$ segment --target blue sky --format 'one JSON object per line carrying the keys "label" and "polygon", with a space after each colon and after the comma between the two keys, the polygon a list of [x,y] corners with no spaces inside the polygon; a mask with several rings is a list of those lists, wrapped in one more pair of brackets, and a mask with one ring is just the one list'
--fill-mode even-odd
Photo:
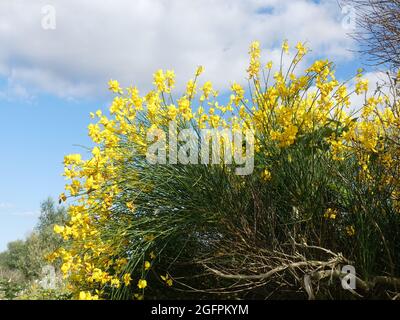
{"label": "blue sky", "polygon": [[[232,81],[244,81],[248,44],[254,40],[259,40],[265,50],[265,60],[279,61],[281,41],[286,38],[293,45],[298,41],[306,41],[313,50],[310,59],[317,56],[327,57],[336,62],[339,78],[346,79],[355,73],[362,61],[351,51],[356,45],[346,34],[350,31],[343,26],[344,15],[334,0],[309,1],[267,0],[195,0],[191,1],[171,0],[138,0],[133,3],[117,0],[112,2],[104,1],[73,0],[64,2],[32,0],[27,3],[21,0],[2,0],[0,4],[0,108],[1,121],[0,130],[1,143],[0,164],[0,251],[5,249],[9,241],[25,237],[34,227],[39,213],[40,203],[49,196],[56,199],[63,190],[64,183],[62,162],[65,154],[86,151],[81,146],[90,146],[87,130],[89,112],[106,108],[110,99],[105,85],[110,78],[121,80],[123,85],[135,84],[143,91],[151,86],[152,73],[159,68],[174,69],[178,76],[178,91],[200,63],[206,70],[204,78],[212,80],[217,88],[224,91]],[[53,12],[56,23],[55,29],[43,29],[43,23]],[[374,80],[374,72],[368,75]],[[50,5],[50,12],[44,5]]]}
{"label": "blue sky", "polygon": [[0,250],[4,249],[8,241],[25,237],[35,224],[39,213],[40,202],[50,196],[56,199],[63,190],[64,179],[61,175],[63,171],[62,161],[65,154],[86,151],[79,145],[90,146],[86,128],[89,120],[89,112],[105,105],[104,102],[90,100],[74,101],[68,101],[49,95],[44,95],[36,98],[35,102],[15,101],[0,101],[0,108],[2,115],[2,123],[0,127],[1,144],[0,173]]}

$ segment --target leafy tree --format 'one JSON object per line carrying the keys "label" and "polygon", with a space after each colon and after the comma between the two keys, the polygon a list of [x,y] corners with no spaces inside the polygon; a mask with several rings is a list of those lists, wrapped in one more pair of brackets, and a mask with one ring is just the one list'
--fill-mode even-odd
{"label": "leafy tree", "polygon": [[63,223],[66,219],[66,211],[64,207],[57,207],[52,199],[50,197],[41,204],[41,213],[39,217],[38,223],[33,232],[24,240],[17,240],[9,243],[6,251],[0,254],[0,292],[3,292],[4,297],[8,299],[15,297],[17,292],[21,291],[22,288],[27,287],[30,282],[39,278],[43,267],[49,263],[46,259],[46,255],[52,252],[62,244],[63,240],[56,236],[53,231],[54,225],[59,223]]}
{"label": "leafy tree", "polygon": [[10,269],[16,269],[20,270],[24,272],[26,268],[25,267],[26,262],[25,258],[27,257],[27,247],[25,241],[21,240],[18,240],[8,243],[7,247],[7,251],[4,253],[4,257],[3,264],[6,267]]}
{"label": "leafy tree", "polygon": [[57,248],[63,243],[63,239],[59,237],[55,234],[53,230],[55,225],[62,224],[67,220],[67,213],[65,208],[61,206],[56,206],[54,201],[50,197],[41,204],[41,214],[37,225],[35,229],[35,233],[38,238],[36,240],[32,237],[30,237],[32,252],[34,252],[35,246],[35,240],[39,246],[39,250],[46,255],[52,252]]}
{"label": "leafy tree", "polygon": [[51,228],[51,234],[54,224],[60,224],[66,221],[66,211],[64,207],[56,207],[54,200],[51,198],[47,198],[41,205],[41,215],[39,216],[39,220],[36,229],[40,234],[47,233]]}

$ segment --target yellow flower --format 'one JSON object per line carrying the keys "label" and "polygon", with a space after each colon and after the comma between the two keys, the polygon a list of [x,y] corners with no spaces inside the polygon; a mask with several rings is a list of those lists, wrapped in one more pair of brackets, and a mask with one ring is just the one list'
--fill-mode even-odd
{"label": "yellow flower", "polygon": [[130,274],[126,273],[123,277],[123,279],[125,286],[129,286],[132,279]]}
{"label": "yellow flower", "polygon": [[332,220],[336,219],[336,218],[338,211],[335,209],[329,208],[325,211],[324,216],[324,218],[328,219],[332,219]]}
{"label": "yellow flower", "polygon": [[149,270],[151,266],[151,263],[149,261],[145,261],[144,266],[145,270]]}
{"label": "yellow flower", "polygon": [[66,275],[69,271],[71,267],[71,263],[69,262],[65,262],[67,263],[63,263],[61,267],[61,270],[64,275]]}
{"label": "yellow flower", "polygon": [[54,231],[56,234],[60,234],[63,233],[65,228],[63,226],[55,225],[54,227]]}
{"label": "yellow flower", "polygon": [[204,71],[204,67],[202,66],[198,66],[197,70],[196,71],[196,77],[200,76]]}
{"label": "yellow flower", "polygon": [[256,79],[258,76],[260,69],[260,55],[261,57],[260,43],[257,41],[255,41],[251,43],[249,52],[250,56],[250,64],[247,70],[250,79]]}
{"label": "yellow flower", "polygon": [[121,258],[117,260],[116,259],[116,263],[117,267],[125,267],[127,265],[128,261],[126,258]]}
{"label": "yellow flower", "polygon": [[79,300],[97,300],[99,299],[98,295],[91,296],[93,295],[89,292],[87,292],[81,291],[79,294]]}
{"label": "yellow flower", "polygon": [[68,199],[67,198],[65,194],[66,193],[61,193],[59,196],[59,203],[64,202]]}
{"label": "yellow flower", "polygon": [[89,294],[90,296],[90,292],[88,295],[86,292],[80,292],[79,296],[79,300],[86,300],[86,298]]}
{"label": "yellow flower", "polygon": [[351,237],[355,235],[355,229],[353,225],[348,226],[346,228],[346,232],[349,237]]}
{"label": "yellow flower", "polygon": [[297,126],[292,124],[289,124],[282,133],[274,130],[271,130],[271,139],[274,140],[278,141],[280,146],[283,147],[287,147],[293,144],[295,141],[298,130]]}
{"label": "yellow flower", "polygon": [[288,52],[289,54],[289,45],[287,40],[285,40],[282,45],[282,48],[283,52],[287,54]]}
{"label": "yellow flower", "polygon": [[153,261],[156,257],[156,256],[154,252],[152,252],[154,251],[150,252],[150,257]]}
{"label": "yellow flower", "polygon": [[135,206],[132,201],[128,202],[127,201],[126,205],[129,210],[133,212],[134,210],[135,212]]}
{"label": "yellow flower", "polygon": [[368,90],[368,86],[369,82],[368,79],[363,79],[359,78],[356,83],[356,87],[355,90],[356,94],[360,94],[367,91]]}
{"label": "yellow flower", "polygon": [[177,116],[178,110],[175,105],[169,105],[167,108],[167,114],[168,116],[171,120],[175,120],[176,116]]}
{"label": "yellow flower", "polygon": [[110,283],[112,287],[119,288],[120,286],[120,280],[116,278],[112,279]]}
{"label": "yellow flower", "polygon": [[263,180],[265,181],[269,181],[271,178],[271,172],[267,169],[266,169],[262,172],[262,176],[261,174]]}
{"label": "yellow flower", "polygon": [[307,52],[307,48],[305,47],[303,43],[299,42],[298,42],[296,46],[296,48],[298,51],[299,56],[304,56]]}
{"label": "yellow flower", "polygon": [[233,101],[235,105],[239,105],[240,103],[244,98],[245,91],[242,87],[242,86],[236,83],[233,83],[231,87],[231,89],[235,95],[233,97]]}
{"label": "yellow flower", "polygon": [[188,81],[186,89],[186,94],[189,98],[190,99],[194,98],[193,97],[196,93],[196,82],[192,79]]}
{"label": "yellow flower", "polygon": [[92,150],[92,153],[94,157],[99,157],[101,153],[101,151],[99,147],[95,146]]}
{"label": "yellow flower", "polygon": [[115,93],[119,93],[121,94],[123,93],[119,83],[117,80],[111,80],[108,82],[109,90],[110,90]]}
{"label": "yellow flower", "polygon": [[208,99],[210,94],[214,91],[213,90],[212,83],[210,81],[206,81],[208,82],[205,82],[202,89],[204,96],[205,99]]}
{"label": "yellow flower", "polygon": [[147,287],[147,281],[143,279],[141,279],[138,281],[138,285],[137,285],[139,289],[143,289]]}
{"label": "yellow flower", "polygon": [[163,281],[169,286],[172,286],[173,285],[173,281],[169,276],[167,273],[166,276],[160,276]]}
{"label": "yellow flower", "polygon": [[178,99],[178,107],[179,111],[182,115],[185,120],[188,121],[192,119],[193,117],[190,101],[186,96],[182,97],[183,98]]}
{"label": "yellow flower", "polygon": [[167,70],[165,74],[165,78],[168,88],[168,89],[172,89],[174,87],[175,83],[175,74],[173,70]]}
{"label": "yellow flower", "polygon": [[144,298],[144,296],[140,294],[136,293],[133,295],[133,299],[136,300],[143,300]]}
{"label": "yellow flower", "polygon": [[82,158],[80,154],[72,154],[64,157],[64,164],[65,166],[70,165],[78,165],[82,163]]}
{"label": "yellow flower", "polygon": [[273,62],[271,61],[270,61],[266,64],[266,68],[270,70],[271,70],[273,66]]}
{"label": "yellow flower", "polygon": [[164,71],[160,69],[156,73],[155,72],[153,76],[154,82],[152,83],[156,86],[157,90],[162,91],[160,92],[165,92],[166,88],[165,83],[165,77],[163,72]]}

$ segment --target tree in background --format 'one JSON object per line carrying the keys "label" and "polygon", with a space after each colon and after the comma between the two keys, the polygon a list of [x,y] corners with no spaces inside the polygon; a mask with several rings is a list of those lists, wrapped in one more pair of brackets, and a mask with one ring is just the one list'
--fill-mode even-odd
{"label": "tree in background", "polygon": [[9,243],[6,251],[0,254],[0,298],[2,290],[4,293],[4,297],[10,299],[17,296],[22,289],[27,288],[29,284],[40,278],[42,272],[42,268],[50,263],[46,260],[46,256],[52,252],[62,244],[63,240],[53,234],[53,226],[66,220],[66,211],[64,207],[57,207],[50,197],[41,204],[41,212],[38,223],[33,232],[28,236],[26,240],[17,240]]}
{"label": "tree in background", "polygon": [[54,235],[54,226],[67,221],[67,213],[65,208],[61,206],[56,206],[54,201],[50,198],[49,198],[41,204],[41,214],[38,221],[34,234],[38,237],[37,241],[40,245],[40,251],[46,255],[51,253],[62,245],[64,241],[58,237]]}
{"label": "tree in background", "polygon": [[65,208],[60,206],[56,207],[55,203],[52,198],[48,198],[48,199],[41,203],[41,215],[39,216],[38,223],[36,229],[40,234],[49,233],[53,238],[56,242],[57,238],[53,234],[53,228],[55,224],[59,224],[66,220],[66,213]]}
{"label": "tree in background", "polygon": [[390,67],[397,69],[400,64],[400,0],[345,0],[345,3],[354,7],[357,18],[356,24],[357,28],[353,35],[356,40],[360,42],[360,52],[366,55],[369,61],[377,65],[386,64]]}

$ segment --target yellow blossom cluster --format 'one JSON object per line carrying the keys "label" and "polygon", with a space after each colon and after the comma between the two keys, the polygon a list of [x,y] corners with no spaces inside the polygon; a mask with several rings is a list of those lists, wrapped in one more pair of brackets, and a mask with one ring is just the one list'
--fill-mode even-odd
{"label": "yellow blossom cluster", "polygon": [[[368,177],[368,169],[371,156],[376,156],[387,168],[391,168],[400,155],[399,150],[385,143],[400,131],[399,104],[396,112],[386,96],[366,96],[364,106],[351,106],[349,96],[353,91],[357,94],[368,93],[368,81],[357,74],[355,88],[351,89],[336,79],[330,62],[326,60],[315,61],[301,76],[282,69],[274,74],[269,85],[264,88],[260,85],[261,59],[260,42],[253,42],[250,47],[250,63],[247,70],[249,79],[253,82],[253,91],[246,92],[243,85],[235,82],[231,86],[231,94],[226,104],[222,105],[217,100],[219,93],[213,89],[213,85],[209,80],[199,85],[199,77],[203,71],[202,66],[196,70],[194,79],[189,81],[182,95],[176,100],[172,95],[175,84],[175,75],[173,71],[157,70],[153,76],[153,89],[142,96],[136,86],[122,89],[116,80],[109,81],[109,88],[115,95],[107,113],[100,110],[90,114],[95,121],[88,126],[88,133],[94,144],[86,160],[84,155],[74,154],[66,156],[64,160],[64,176],[68,181],[59,201],[71,200],[68,209],[70,220],[65,226],[55,226],[54,231],[66,240],[69,245],[56,251],[52,257],[62,259],[61,269],[77,299],[97,299],[110,296],[110,292],[124,287],[132,290],[132,298],[139,299],[143,297],[143,291],[149,286],[147,274],[155,265],[156,254],[148,249],[155,239],[150,235],[145,235],[135,243],[127,242],[125,236],[137,215],[141,215],[141,206],[135,202],[135,194],[120,188],[120,182],[125,179],[122,168],[136,154],[144,155],[150,142],[146,138],[146,133],[150,130],[167,127],[170,120],[200,129],[207,128],[241,130],[250,129],[255,135],[255,149],[257,154],[265,154],[266,146],[280,152],[303,140],[313,133],[324,132],[325,152],[336,161],[342,161],[354,154],[359,162],[360,170]],[[392,199],[400,208],[398,175],[389,174],[381,178],[384,183],[393,185]],[[140,168],[137,168],[137,179],[130,177],[139,192],[150,192],[152,186],[139,181]],[[131,255],[134,248],[139,248],[143,263],[136,265],[133,274]],[[259,173],[264,182],[268,183],[274,175],[273,168],[264,168]],[[307,48],[300,42],[297,47],[296,63],[307,55]],[[336,210],[329,208],[324,214],[324,218],[335,220],[338,216]],[[167,274],[159,278],[168,286],[174,285],[171,276]],[[107,231],[110,224],[125,225],[112,234]],[[289,52],[289,45],[286,40],[282,47],[283,52]],[[355,235],[354,227],[350,226],[347,230],[348,235]],[[123,147],[130,143],[135,146],[134,150]],[[271,70],[273,65],[270,61],[266,69]]]}

